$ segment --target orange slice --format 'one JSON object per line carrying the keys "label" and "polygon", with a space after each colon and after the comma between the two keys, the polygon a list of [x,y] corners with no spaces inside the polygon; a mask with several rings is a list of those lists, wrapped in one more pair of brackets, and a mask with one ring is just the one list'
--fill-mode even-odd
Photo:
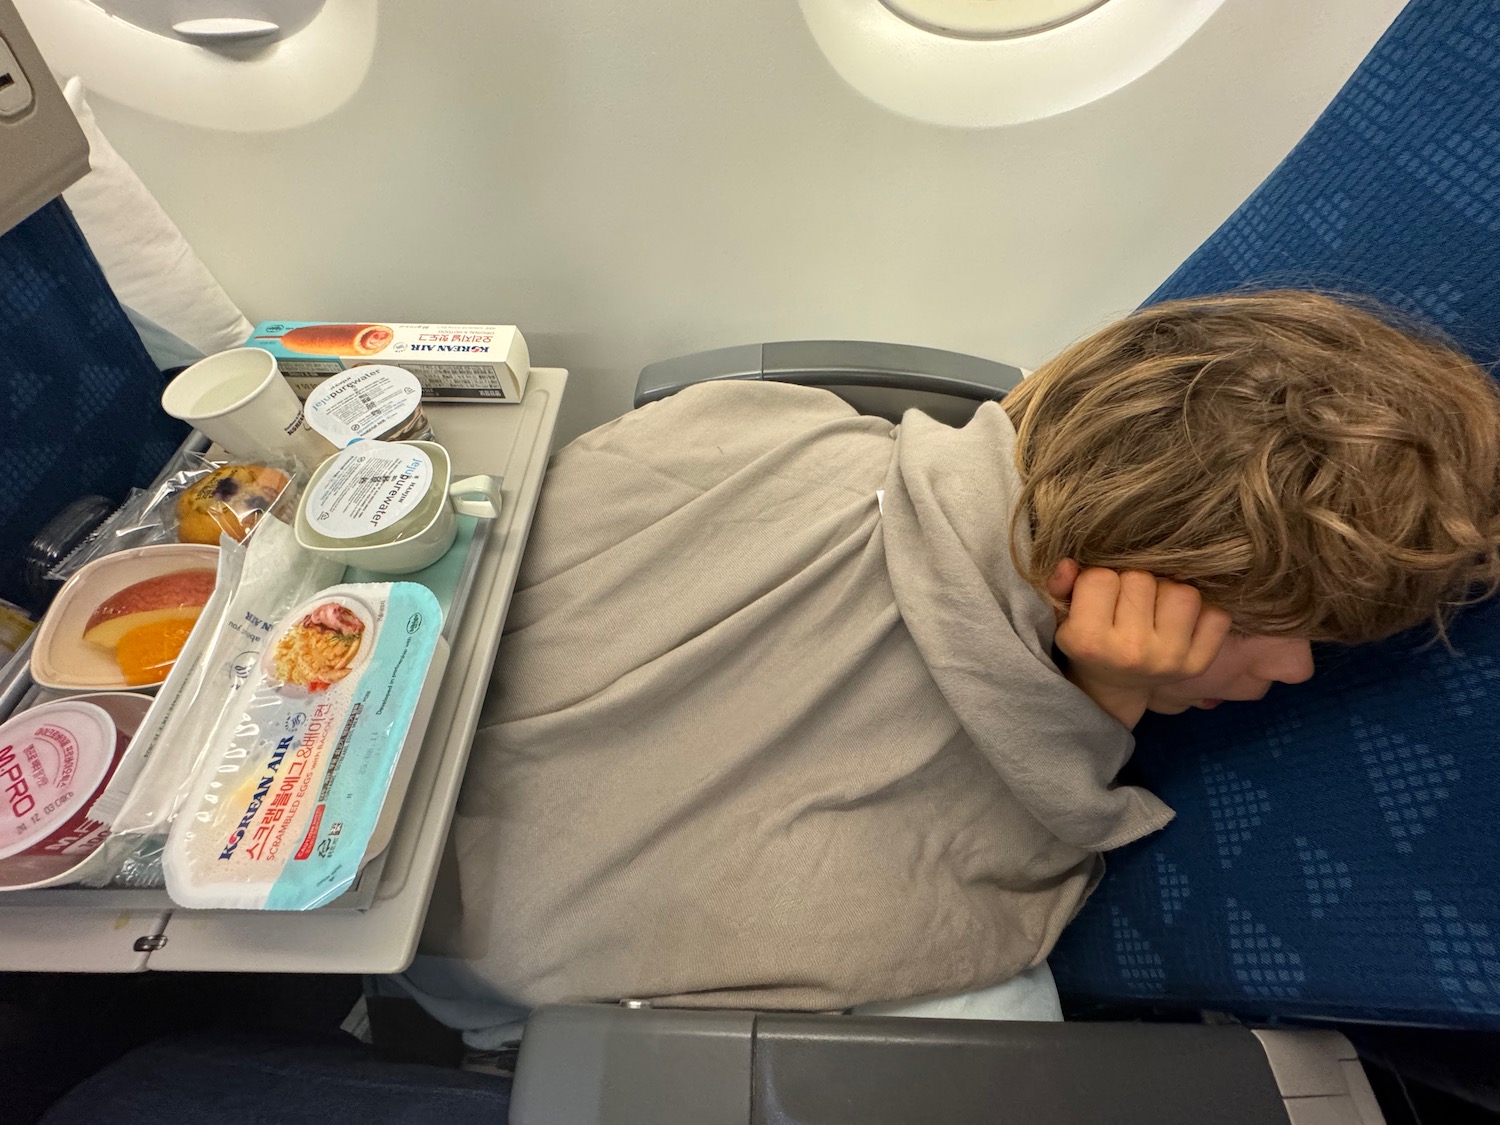
{"label": "orange slice", "polygon": [[164,680],[181,651],[196,621],[196,617],[176,617],[153,621],[125,632],[120,638],[115,650],[116,659],[129,686],[137,686],[158,683]]}

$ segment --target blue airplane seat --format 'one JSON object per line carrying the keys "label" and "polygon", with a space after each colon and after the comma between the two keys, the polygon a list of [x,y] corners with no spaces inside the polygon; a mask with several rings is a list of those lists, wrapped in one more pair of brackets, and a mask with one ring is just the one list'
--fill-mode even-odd
{"label": "blue airplane seat", "polygon": [[164,381],[123,311],[70,212],[58,198],[0,236],[0,427],[7,461],[5,487],[0,489],[0,597],[22,604],[32,601],[23,580],[23,551],[33,536],[68,504],[92,493],[119,504],[130,488],[146,486],[187,436],[188,428],[162,411],[159,400]]}
{"label": "blue airplane seat", "polygon": [[[1179,812],[1166,831],[1112,855],[1106,880],[1067,932],[1050,961],[1060,988],[1071,1001],[1183,1004],[1248,1016],[1359,1020],[1500,1029],[1500,604],[1467,610],[1450,632],[1456,654],[1411,634],[1369,648],[1319,651],[1320,672],[1307,685],[1275,688],[1267,701],[1141,724],[1132,771]],[[1257,190],[1152,296],[1151,301],[1250,287],[1291,285],[1370,295],[1435,324],[1486,365],[1500,357],[1500,9],[1494,0],[1412,0],[1301,142]]]}

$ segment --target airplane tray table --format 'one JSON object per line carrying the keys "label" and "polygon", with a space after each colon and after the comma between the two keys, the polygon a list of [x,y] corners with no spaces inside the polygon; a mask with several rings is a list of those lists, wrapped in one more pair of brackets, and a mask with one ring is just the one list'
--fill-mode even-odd
{"label": "airplane tray table", "polygon": [[[303,912],[188,910],[175,906],[162,890],[60,888],[0,895],[0,970],[109,972],[206,971],[388,973],[404,969],[415,952],[547,462],[567,373],[560,369],[533,369],[520,406],[427,403],[423,405],[439,438],[464,473],[490,473],[503,477],[501,517],[479,523],[474,534],[488,537],[470,556],[472,575],[454,596],[463,609],[444,626],[452,650],[390,846],[365,867],[354,887],[325,908]],[[21,685],[5,684],[5,711],[17,703]]]}

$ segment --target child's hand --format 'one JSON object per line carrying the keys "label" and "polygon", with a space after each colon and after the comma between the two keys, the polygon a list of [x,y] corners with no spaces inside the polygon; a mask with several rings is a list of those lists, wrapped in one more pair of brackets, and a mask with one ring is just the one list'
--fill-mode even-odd
{"label": "child's hand", "polygon": [[1081,570],[1076,562],[1065,558],[1048,581],[1048,592],[1060,600],[1072,599],[1066,617],[1057,628],[1056,645],[1069,658],[1068,678],[1108,713],[1132,728],[1144,714],[1151,691],[1156,686],[1201,675],[1211,666],[1229,632],[1231,620],[1225,610],[1203,605],[1200,593],[1193,586],[1161,579],[1142,571],[1119,572],[1098,566]]}

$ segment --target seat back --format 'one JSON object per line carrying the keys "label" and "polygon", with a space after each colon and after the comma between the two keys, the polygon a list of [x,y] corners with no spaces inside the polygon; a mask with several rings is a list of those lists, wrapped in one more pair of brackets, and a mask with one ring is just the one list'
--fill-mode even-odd
{"label": "seat back", "polygon": [[69,503],[96,493],[118,504],[130,488],[148,485],[187,434],[187,427],[164,413],[159,402],[163,380],[113,294],[76,223],[61,200],[54,200],[0,237],[0,423],[10,464],[6,487],[0,490],[0,597],[25,605],[30,599],[22,574],[22,553],[33,536]]}

